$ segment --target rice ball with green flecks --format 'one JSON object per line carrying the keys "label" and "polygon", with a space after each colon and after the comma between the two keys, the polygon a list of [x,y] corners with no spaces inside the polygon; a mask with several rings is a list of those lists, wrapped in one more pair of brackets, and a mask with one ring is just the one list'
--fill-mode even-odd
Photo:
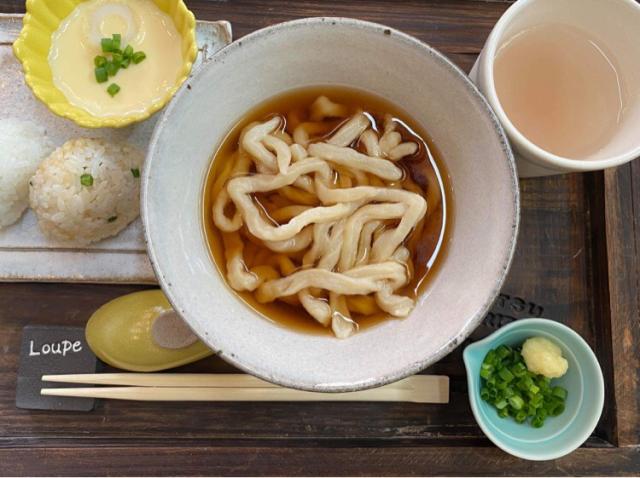
{"label": "rice ball with green flecks", "polygon": [[117,234],[139,215],[140,169],[143,162],[143,154],[131,146],[94,139],[81,138],[68,141],[41,163],[30,182],[30,204],[38,219],[40,228],[45,235],[60,242],[78,245],[85,245]]}

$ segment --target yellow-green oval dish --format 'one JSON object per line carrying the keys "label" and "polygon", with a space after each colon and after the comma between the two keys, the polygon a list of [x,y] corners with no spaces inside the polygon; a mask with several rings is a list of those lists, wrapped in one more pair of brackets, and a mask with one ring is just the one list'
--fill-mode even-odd
{"label": "yellow-green oval dish", "polygon": [[26,13],[23,20],[23,27],[18,38],[13,45],[14,53],[22,64],[26,82],[36,97],[40,100],[55,114],[72,120],[79,125],[87,128],[122,127],[145,120],[165,106],[189,75],[197,54],[197,45],[195,33],[196,22],[193,14],[186,6],[183,0],[153,0],[154,4],[171,18],[182,40],[183,62],[175,84],[160,99],[153,102],[143,111],[125,115],[100,117],[95,116],[78,106],[71,104],[67,98],[55,85],[48,58],[53,35],[66,17],[70,15],[83,0],[26,0]]}
{"label": "yellow-green oval dish", "polygon": [[155,289],[128,294],[107,302],[92,314],[87,324],[85,334],[88,345],[97,357],[111,366],[129,371],[142,372],[150,372],[168,369],[191,363],[215,353],[199,340],[178,348],[169,348],[161,346],[154,339],[153,324],[161,315],[172,311],[172,307],[160,289]]}

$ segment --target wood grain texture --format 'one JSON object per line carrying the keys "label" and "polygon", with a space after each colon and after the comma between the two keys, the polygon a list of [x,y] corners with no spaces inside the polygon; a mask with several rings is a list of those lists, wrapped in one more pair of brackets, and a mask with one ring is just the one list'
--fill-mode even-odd
{"label": "wood grain texture", "polygon": [[618,451],[611,449],[580,449],[569,457],[549,462],[526,462],[510,456],[498,449],[477,447],[384,447],[360,445],[349,448],[339,448],[318,444],[255,446],[251,444],[239,452],[236,446],[195,444],[187,448],[175,446],[152,446],[133,449],[125,447],[78,448],[58,447],[39,447],[31,449],[0,450],[0,473],[38,476],[47,475],[92,476],[108,474],[115,475],[142,475],[165,476],[169,475],[262,476],[423,476],[427,475],[448,476],[511,476],[515,475],[538,476],[581,476],[588,475],[611,476],[634,475],[630,470],[640,469],[640,452],[637,448]]}
{"label": "wood grain texture", "polygon": [[611,342],[613,351],[613,376],[617,421],[617,444],[621,446],[637,445],[640,441],[640,277],[640,180],[640,165],[637,161],[604,173],[606,232],[610,317]]}
{"label": "wood grain texture", "polygon": [[613,378],[614,374],[609,285],[609,274],[607,238],[606,212],[604,172],[588,175],[587,186],[591,192],[587,199],[589,203],[591,212],[590,216],[591,248],[589,255],[591,263],[590,274],[592,281],[592,290],[600,292],[593,295],[592,300],[596,342],[595,346],[600,353],[600,361],[605,383],[605,403],[609,404],[604,411],[598,427],[598,431],[602,437],[613,443],[617,444],[617,423],[615,389],[613,385]]}
{"label": "wood grain texture", "polygon": [[[69,413],[17,410],[13,404],[21,328],[29,324],[83,325],[96,308],[112,298],[145,287],[101,285],[43,284],[0,284],[0,474],[61,475],[121,474],[146,475],[192,474],[265,475],[381,475],[455,474],[598,475],[640,474],[639,339],[640,162],[613,171],[522,180],[522,219],[520,237],[509,279],[491,313],[470,339],[476,339],[511,321],[528,316],[544,316],[572,326],[593,347],[603,367],[607,386],[606,409],[594,436],[583,447],[567,458],[547,463],[533,463],[515,459],[495,448],[484,438],[470,413],[460,347],[425,372],[451,376],[451,403],[447,406],[410,404],[296,404],[278,403],[172,404],[102,401],[93,413]],[[280,21],[319,15],[349,16],[389,24],[432,44],[468,72],[491,29],[510,2],[449,0],[419,1],[262,1],[252,0],[206,1],[187,1],[198,19],[232,21],[235,38]],[[179,371],[234,372],[233,368],[215,357],[179,369]],[[19,13],[25,9],[23,0],[0,0],[0,12]]]}

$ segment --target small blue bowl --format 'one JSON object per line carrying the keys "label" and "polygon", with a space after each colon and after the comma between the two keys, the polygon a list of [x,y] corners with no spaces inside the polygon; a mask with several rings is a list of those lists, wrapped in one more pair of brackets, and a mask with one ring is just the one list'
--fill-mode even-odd
{"label": "small blue bowl", "polygon": [[[499,448],[515,456],[530,460],[550,460],[559,458],[570,453],[580,446],[593,432],[601,415],[604,402],[604,383],[601,369],[593,351],[581,336],[566,326],[552,320],[534,318],[515,321],[482,340],[467,346],[463,354],[467,375],[469,400],[475,418],[485,435]],[[534,428],[528,424],[518,424],[511,418],[500,418],[495,408],[480,398],[481,379],[480,370],[484,357],[489,350],[503,344],[519,347],[526,339],[535,336],[547,337],[559,346],[569,365],[567,373],[562,377],[552,382],[568,389],[565,412],[556,417],[549,417],[542,428]]]}

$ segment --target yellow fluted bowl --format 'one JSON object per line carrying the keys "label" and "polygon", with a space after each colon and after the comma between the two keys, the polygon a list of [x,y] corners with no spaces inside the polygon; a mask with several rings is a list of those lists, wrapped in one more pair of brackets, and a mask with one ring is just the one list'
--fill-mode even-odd
{"label": "yellow fluted bowl", "polygon": [[149,105],[144,112],[124,116],[97,117],[70,103],[64,95],[54,84],[48,58],[52,35],[61,23],[83,0],[27,0],[21,33],[13,45],[14,53],[22,64],[26,82],[36,96],[55,114],[72,120],[80,126],[92,128],[113,127],[122,127],[148,118],[163,107],[187,78],[197,55],[197,45],[195,35],[196,20],[193,14],[186,6],[182,0],[154,0],[155,4],[172,18],[182,40],[183,65],[179,77],[174,85],[163,98]]}

